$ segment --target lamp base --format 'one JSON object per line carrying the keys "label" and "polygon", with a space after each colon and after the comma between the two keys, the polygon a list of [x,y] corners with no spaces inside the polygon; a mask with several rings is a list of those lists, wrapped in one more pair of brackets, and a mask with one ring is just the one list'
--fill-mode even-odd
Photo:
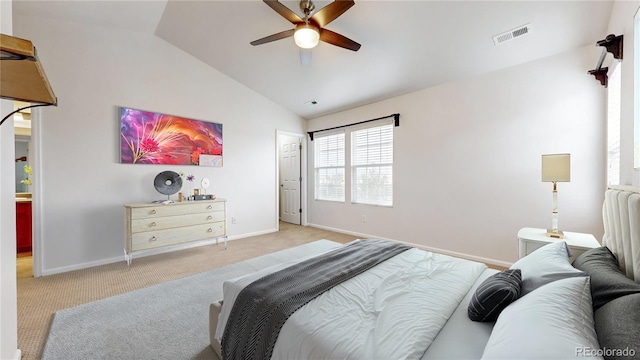
{"label": "lamp base", "polygon": [[549,237],[561,239],[564,238],[564,234],[562,231],[558,230],[553,230],[547,229],[546,236]]}

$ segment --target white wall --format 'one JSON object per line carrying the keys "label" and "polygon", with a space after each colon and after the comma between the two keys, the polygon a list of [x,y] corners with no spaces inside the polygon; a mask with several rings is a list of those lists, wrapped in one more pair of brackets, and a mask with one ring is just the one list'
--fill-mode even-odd
{"label": "white wall", "polygon": [[[400,113],[400,126],[394,131],[394,208],[313,201],[313,143],[309,142],[309,223],[320,226],[409,242],[433,248],[511,263],[517,259],[516,233],[522,227],[551,227],[551,183],[541,183],[541,154],[571,152],[571,183],[559,183],[559,226],[563,230],[593,233],[600,239],[603,233],[601,209],[605,184],[605,155],[604,88],[587,73],[596,63],[600,52],[592,46],[477,77],[446,84],[309,121],[309,131]],[[367,215],[367,223],[361,223],[362,215]]]}
{"label": "white wall", "polygon": [[[15,153],[13,119],[8,119],[0,128],[0,165],[2,172],[0,179],[0,240],[0,289],[0,359],[20,359],[22,353],[17,348],[17,302],[16,279],[16,241],[15,184],[14,180],[15,172]],[[4,1],[0,2],[0,33],[12,36],[12,0]],[[6,100],[0,100],[0,119],[13,111],[13,102]]]}
{"label": "white wall", "polygon": [[[42,235],[41,248],[43,275],[114,261],[123,260],[124,232],[123,203],[144,202],[165,198],[153,188],[153,179],[160,171],[171,170],[195,175],[197,184],[205,175],[212,182],[208,192],[228,200],[228,218],[237,218],[237,224],[228,224],[228,233],[233,238],[277,230],[276,200],[276,129],[298,132],[304,131],[304,120],[153,35],[63,22],[47,19],[28,19],[14,13],[15,35],[31,39],[37,46],[39,55],[59,102],[58,108],[45,108],[41,110],[40,128],[33,129],[41,138],[39,157],[41,169],[34,169],[34,179],[41,182],[41,194],[33,194],[39,199],[42,223],[35,226]],[[224,168],[202,168],[190,166],[132,165],[119,163],[119,129],[118,106],[125,106],[168,114],[223,123]]]}
{"label": "white wall", "polygon": [[[621,184],[628,185],[640,186],[640,172],[634,169],[634,101],[640,94],[634,94],[634,54],[636,50],[633,45],[638,42],[634,38],[634,16],[640,7],[640,1],[616,1],[613,7],[608,30],[608,34],[624,35],[623,52],[623,60],[619,66],[622,66],[621,73],[621,110],[620,114],[621,118],[621,175],[620,180]],[[612,58],[612,54],[607,54],[608,58]]]}

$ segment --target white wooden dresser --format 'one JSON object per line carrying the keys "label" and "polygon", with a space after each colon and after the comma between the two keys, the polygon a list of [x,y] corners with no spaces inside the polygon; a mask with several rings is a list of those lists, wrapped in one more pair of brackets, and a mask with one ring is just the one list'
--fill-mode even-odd
{"label": "white wooden dresser", "polygon": [[130,266],[133,253],[148,250],[171,246],[208,239],[216,238],[216,245],[219,238],[223,238],[226,250],[227,237],[226,228],[226,200],[222,199],[176,202],[171,204],[153,203],[125,204],[125,259]]}

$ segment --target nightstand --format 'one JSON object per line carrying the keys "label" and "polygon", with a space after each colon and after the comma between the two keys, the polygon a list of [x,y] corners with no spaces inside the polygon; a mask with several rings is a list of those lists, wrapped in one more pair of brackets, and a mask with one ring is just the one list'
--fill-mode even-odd
{"label": "nightstand", "polygon": [[566,241],[573,255],[570,259],[570,263],[576,258],[587,250],[601,246],[594,236],[589,234],[563,231],[565,236],[563,239],[552,238],[546,236],[547,229],[529,228],[523,228],[519,230],[517,237],[518,241],[519,259],[529,254],[535,250],[549,243],[560,241]]}

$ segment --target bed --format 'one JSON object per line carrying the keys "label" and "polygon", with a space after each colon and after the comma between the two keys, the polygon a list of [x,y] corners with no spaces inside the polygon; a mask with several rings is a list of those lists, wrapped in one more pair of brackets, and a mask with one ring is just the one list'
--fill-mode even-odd
{"label": "bed", "polygon": [[[483,264],[411,248],[399,252],[305,300],[281,320],[253,313],[243,313],[241,309],[261,307],[264,290],[283,282],[277,275],[308,263],[323,260],[349,248],[369,246],[379,240],[360,240],[344,245],[324,242],[314,255],[273,266],[240,278],[230,279],[223,284],[224,299],[210,304],[210,344],[220,357],[251,359],[271,358],[276,359],[483,359],[544,358],[548,359],[585,358],[633,358],[640,353],[640,285],[633,280],[638,279],[640,203],[639,189],[620,187],[606,190],[603,211],[605,230],[603,246],[580,256],[573,264],[569,263],[570,249],[561,239],[535,251],[504,271],[489,269]],[[253,285],[270,278],[276,279],[254,294],[248,295]],[[269,309],[290,307],[289,302],[263,305]],[[254,344],[246,339],[269,338],[275,333],[269,342]],[[283,277],[305,279],[303,273],[289,273]],[[278,324],[276,331],[264,324]],[[253,334],[242,338],[243,330]],[[252,325],[244,325],[250,317]],[[319,277],[313,273],[309,279]]]}

